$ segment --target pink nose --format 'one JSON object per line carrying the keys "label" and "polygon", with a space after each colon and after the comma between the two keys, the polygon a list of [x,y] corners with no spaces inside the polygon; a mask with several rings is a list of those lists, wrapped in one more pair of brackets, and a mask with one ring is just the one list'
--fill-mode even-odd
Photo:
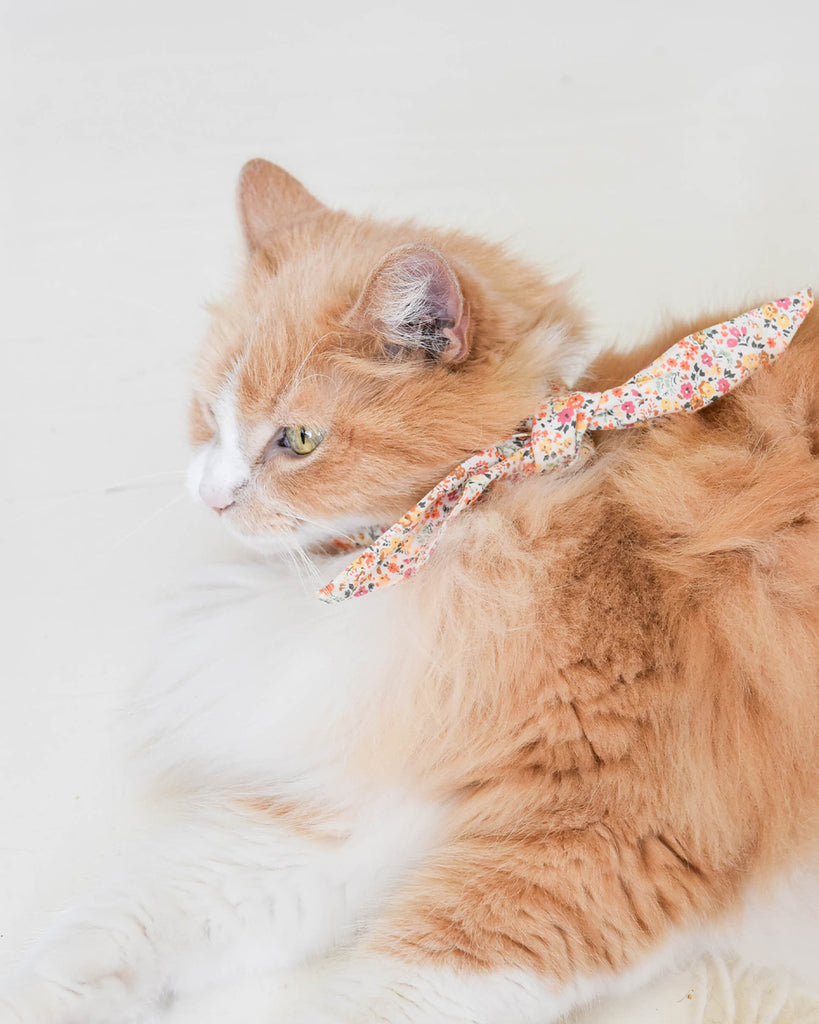
{"label": "pink nose", "polygon": [[204,482],[200,485],[199,492],[202,501],[219,514],[231,507],[234,503],[234,492],[218,488]]}

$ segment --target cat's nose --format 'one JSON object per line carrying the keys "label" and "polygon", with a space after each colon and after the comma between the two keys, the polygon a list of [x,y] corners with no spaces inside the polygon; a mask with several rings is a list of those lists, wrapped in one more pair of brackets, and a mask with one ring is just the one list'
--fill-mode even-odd
{"label": "cat's nose", "polygon": [[216,485],[209,481],[203,480],[200,484],[199,491],[199,495],[203,502],[219,514],[220,514],[235,504],[235,490],[232,488],[226,488]]}
{"label": "cat's nose", "polygon": [[220,514],[235,504],[239,491],[249,482],[250,468],[241,453],[237,450],[228,449],[222,444],[208,446],[197,465],[199,472],[198,486],[194,483],[200,499],[208,506]]}

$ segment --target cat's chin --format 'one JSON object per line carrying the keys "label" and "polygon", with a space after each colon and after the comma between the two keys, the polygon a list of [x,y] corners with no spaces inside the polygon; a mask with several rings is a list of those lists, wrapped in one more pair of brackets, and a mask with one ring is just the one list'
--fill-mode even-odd
{"label": "cat's chin", "polygon": [[295,539],[295,531],[291,533],[250,535],[234,528],[228,523],[228,530],[232,537],[238,540],[244,548],[256,554],[264,556],[273,556],[286,554],[300,546]]}
{"label": "cat's chin", "polygon": [[333,541],[337,538],[351,536],[363,529],[362,519],[358,518],[340,519],[325,523],[303,523],[295,527],[285,527],[278,531],[246,532],[231,522],[227,517],[222,520],[233,538],[236,538],[246,549],[262,557],[286,556],[295,552],[308,553],[313,557],[317,556],[339,554],[338,549],[334,548]]}
{"label": "cat's chin", "polygon": [[229,519],[223,518],[223,523],[232,537],[240,542],[245,549],[261,556],[270,556],[285,555],[299,548],[303,549],[305,545],[299,538],[299,529],[285,528],[280,531],[248,532],[234,524]]}

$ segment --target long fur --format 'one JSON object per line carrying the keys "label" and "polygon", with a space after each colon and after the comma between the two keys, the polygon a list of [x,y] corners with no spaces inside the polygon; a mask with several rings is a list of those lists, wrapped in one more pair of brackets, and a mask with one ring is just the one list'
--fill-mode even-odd
{"label": "long fur", "polygon": [[[740,905],[745,889],[795,861],[815,842],[819,817],[819,319],[812,313],[782,359],[706,410],[598,439],[595,457],[579,469],[498,488],[453,525],[419,575],[382,594],[327,609],[278,556],[222,570],[198,587],[138,705],[140,763],[171,803],[173,824],[138,855],[127,879],[75,912],[0,1001],[0,1024],[170,1020],[175,993],[255,972],[271,982],[242,1020],[540,1023],[647,974],[672,949]],[[237,293],[215,307],[192,401],[192,439],[199,452],[190,480],[243,538],[290,550],[356,524],[391,523],[466,455],[508,435],[584,357],[584,331],[565,293],[495,247],[459,234],[361,220],[326,209],[280,169],[256,160],[242,178],[242,213],[250,251]],[[435,349],[396,355],[401,315],[417,319],[426,280],[400,254],[411,243],[428,245],[454,268],[468,318],[466,358],[451,366]],[[666,347],[666,335],[631,356],[605,355],[586,371],[587,389],[622,381]],[[385,311],[360,300],[375,267],[396,250],[398,283]],[[325,440],[302,459],[275,444],[283,427],[319,427]],[[315,555],[320,581],[332,578],[340,560]]]}

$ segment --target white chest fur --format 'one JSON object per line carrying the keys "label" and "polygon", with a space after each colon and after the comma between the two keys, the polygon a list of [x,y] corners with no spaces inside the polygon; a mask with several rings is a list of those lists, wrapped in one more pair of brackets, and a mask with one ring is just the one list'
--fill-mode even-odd
{"label": "white chest fur", "polygon": [[[405,619],[397,607],[402,601],[401,587],[362,600],[331,606],[320,603],[315,594],[318,585],[300,578],[286,563],[248,563],[215,567],[180,596],[180,612],[168,632],[165,649],[137,701],[137,718],[144,756],[152,770],[165,775],[176,770],[205,788],[241,787],[296,796],[317,795],[346,801],[344,763],[352,745],[351,733],[395,675],[394,666],[401,656],[401,643],[395,627]],[[326,562],[327,579],[338,567],[338,559]]]}

